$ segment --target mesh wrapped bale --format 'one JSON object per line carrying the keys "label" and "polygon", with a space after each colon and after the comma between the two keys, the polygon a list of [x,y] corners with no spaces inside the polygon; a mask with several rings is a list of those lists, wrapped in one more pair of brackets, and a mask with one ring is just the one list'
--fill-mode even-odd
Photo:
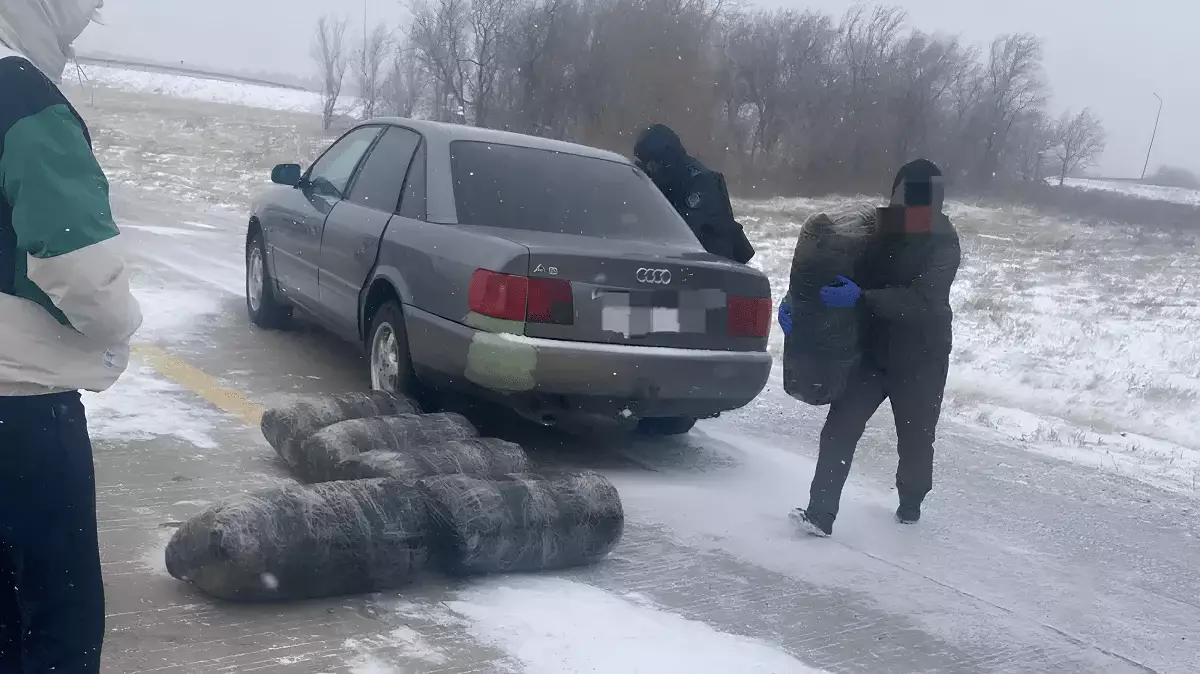
{"label": "mesh wrapped bale", "polygon": [[548,478],[535,475],[513,475],[497,480],[487,480],[463,475],[446,475],[424,479],[417,485],[428,498],[435,555],[446,572],[459,575],[549,570],[597,563],[613,549],[623,535],[624,519],[623,509],[617,489],[600,474],[589,471]]}
{"label": "mesh wrapped bale", "polygon": [[407,451],[370,451],[348,458],[338,467],[343,479],[390,478],[412,483],[426,477],[449,474],[461,474],[476,477],[498,477],[514,473],[525,473],[531,469],[527,454],[518,444],[495,438],[469,438],[460,440],[452,440]]}
{"label": "mesh wrapped bale", "polygon": [[365,476],[342,472],[347,461],[365,452],[413,453],[451,441],[478,438],[478,431],[464,416],[454,413],[436,413],[424,415],[409,414],[348,420],[321,429],[307,438],[289,460],[289,464],[298,477],[307,482],[323,482]]}
{"label": "mesh wrapped bale", "polygon": [[268,408],[264,411],[260,425],[263,435],[284,461],[291,465],[301,443],[315,432],[330,425],[347,420],[378,416],[418,413],[420,409],[413,401],[384,392],[353,392],[339,395],[299,396],[289,399],[286,403]]}
{"label": "mesh wrapped bale", "polygon": [[407,584],[427,565],[429,520],[423,497],[416,489],[390,480],[363,480],[306,486],[290,485],[239,495],[211,507],[183,523],[166,547],[166,570],[175,578],[192,584],[210,596],[231,601],[278,601],[365,593],[395,589]]}
{"label": "mesh wrapped bale", "polygon": [[838,397],[861,359],[858,311],[825,307],[819,300],[819,289],[835,281],[837,276],[854,277],[856,265],[864,255],[870,235],[876,230],[874,209],[861,207],[833,214],[815,214],[804,223],[797,241],[791,269],[789,296],[792,313],[792,332],[785,338],[783,364],[784,389],[789,395],[810,405],[827,405]]}

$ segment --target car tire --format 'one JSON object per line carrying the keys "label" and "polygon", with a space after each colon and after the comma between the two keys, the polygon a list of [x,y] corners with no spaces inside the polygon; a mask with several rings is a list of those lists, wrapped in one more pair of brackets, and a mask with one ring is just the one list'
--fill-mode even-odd
{"label": "car tire", "polygon": [[394,300],[387,300],[370,319],[370,328],[366,342],[369,373],[372,390],[383,391],[413,399],[424,406],[425,393],[417,378],[412,364],[403,312],[399,303]]}
{"label": "car tire", "polygon": [[653,417],[640,419],[636,430],[639,434],[654,436],[670,436],[683,435],[691,431],[698,420],[690,417]]}
{"label": "car tire", "polygon": [[292,316],[292,307],[281,301],[276,294],[276,286],[269,273],[266,263],[266,249],[262,232],[257,232],[248,240],[246,248],[246,301],[249,320],[258,327],[269,329],[286,328]]}

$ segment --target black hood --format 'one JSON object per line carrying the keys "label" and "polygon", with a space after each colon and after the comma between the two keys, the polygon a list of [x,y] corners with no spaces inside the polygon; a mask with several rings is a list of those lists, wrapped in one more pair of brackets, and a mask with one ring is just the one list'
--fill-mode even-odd
{"label": "black hood", "polygon": [[890,203],[894,205],[917,206],[930,206],[935,213],[942,213],[944,205],[944,185],[942,172],[933,162],[922,158],[910,162],[901,167],[893,180]]}
{"label": "black hood", "polygon": [[641,131],[635,143],[634,150],[635,157],[643,163],[655,161],[666,166],[675,166],[681,164],[686,159],[687,155],[679,136],[671,128],[661,124],[655,124]]}

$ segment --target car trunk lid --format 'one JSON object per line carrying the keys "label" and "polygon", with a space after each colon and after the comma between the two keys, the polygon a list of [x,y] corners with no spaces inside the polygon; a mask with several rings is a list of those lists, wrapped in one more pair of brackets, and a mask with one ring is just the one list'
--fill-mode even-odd
{"label": "car trunk lid", "polygon": [[697,245],[696,250],[643,242],[519,230],[507,232],[504,236],[529,248],[529,277],[533,288],[542,280],[551,285],[561,302],[568,283],[572,309],[567,315],[539,305],[533,289],[530,296],[530,318],[525,325],[526,336],[587,342],[683,348],[747,351],[764,349],[767,341],[761,313],[770,314],[770,288],[767,279],[755,270],[703,252]]}

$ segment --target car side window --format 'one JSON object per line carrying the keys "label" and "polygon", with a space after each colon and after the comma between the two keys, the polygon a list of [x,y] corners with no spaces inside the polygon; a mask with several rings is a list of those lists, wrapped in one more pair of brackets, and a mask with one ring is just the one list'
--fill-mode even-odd
{"label": "car side window", "polygon": [[336,142],[310,169],[307,180],[311,187],[313,194],[336,199],[344,198],[345,191],[360,161],[380,131],[380,127],[374,126],[354,130]]}
{"label": "car side window", "polygon": [[426,144],[422,142],[413,159],[409,169],[398,214],[403,217],[419,220],[425,220],[427,216],[426,193]]}
{"label": "car side window", "polygon": [[361,206],[394,214],[398,206],[407,170],[420,141],[420,136],[413,131],[397,127],[389,127],[371,150],[351,185],[348,200]]}

